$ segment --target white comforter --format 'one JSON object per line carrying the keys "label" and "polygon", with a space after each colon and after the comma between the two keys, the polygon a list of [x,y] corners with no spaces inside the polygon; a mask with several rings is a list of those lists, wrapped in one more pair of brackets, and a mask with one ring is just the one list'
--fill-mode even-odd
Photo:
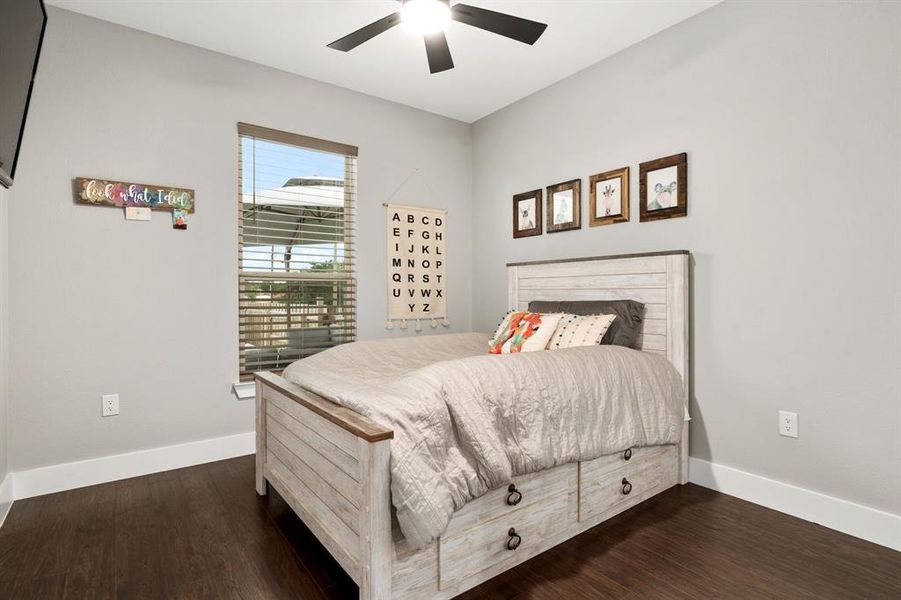
{"label": "white comforter", "polygon": [[412,547],[420,547],[441,535],[454,511],[493,488],[510,483],[512,477],[575,461],[587,460],[635,446],[679,443],[683,415],[681,378],[669,362],[660,356],[615,346],[597,346],[506,355],[487,355],[487,334],[452,334],[346,344],[293,363],[284,372],[283,377],[394,430],[391,446],[392,499],[402,531]]}

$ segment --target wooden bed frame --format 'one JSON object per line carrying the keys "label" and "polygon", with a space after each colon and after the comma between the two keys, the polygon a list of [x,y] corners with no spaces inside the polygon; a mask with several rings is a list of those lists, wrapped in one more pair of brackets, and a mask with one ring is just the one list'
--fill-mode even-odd
{"label": "wooden bed frame", "polygon": [[[272,373],[257,373],[256,378],[256,490],[263,496],[271,484],[359,586],[361,599],[416,598],[451,598],[481,583],[676,484],[687,482],[688,422],[684,423],[680,445],[637,448],[589,461],[564,465],[522,477],[473,501],[456,512],[442,537],[423,549],[410,550],[393,520],[390,493],[390,446],[393,433],[355,412],[333,403]],[[509,308],[525,308],[531,300],[567,300],[634,299],[647,304],[640,349],[667,356],[685,381],[684,401],[687,408],[689,381],[689,253],[685,251],[666,252],[507,264]]]}

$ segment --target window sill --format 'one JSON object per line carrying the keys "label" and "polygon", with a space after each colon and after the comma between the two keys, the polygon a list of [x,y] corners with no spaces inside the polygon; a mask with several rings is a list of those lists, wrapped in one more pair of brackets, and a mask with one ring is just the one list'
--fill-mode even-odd
{"label": "window sill", "polygon": [[247,381],[245,382],[237,382],[233,384],[232,391],[238,400],[247,400],[255,397],[255,381]]}

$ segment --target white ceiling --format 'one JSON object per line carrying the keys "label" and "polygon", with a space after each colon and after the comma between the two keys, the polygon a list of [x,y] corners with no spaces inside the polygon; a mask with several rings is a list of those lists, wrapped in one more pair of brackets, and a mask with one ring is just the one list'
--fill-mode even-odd
{"label": "white ceiling", "polygon": [[123,25],[468,122],[472,122],[541,89],[718,3],[721,0],[464,0],[473,5],[547,23],[550,27],[533,47],[455,22],[446,33],[456,68],[440,74],[429,75],[423,40],[399,26],[347,53],[326,48],[326,44],[399,9],[396,0],[46,0],[50,4]]}

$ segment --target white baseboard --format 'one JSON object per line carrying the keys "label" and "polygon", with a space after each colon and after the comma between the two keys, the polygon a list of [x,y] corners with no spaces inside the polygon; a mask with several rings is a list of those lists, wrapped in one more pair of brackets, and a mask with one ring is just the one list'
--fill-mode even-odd
{"label": "white baseboard", "polygon": [[692,483],[752,502],[877,544],[901,551],[901,516],[893,514],[729,467],[690,457],[689,466],[689,479]]}
{"label": "white baseboard", "polygon": [[0,482],[0,526],[1,528],[12,506],[13,500],[13,479],[10,473]]}
{"label": "white baseboard", "polygon": [[10,473],[12,488],[12,499],[16,500],[144,475],[247,455],[255,453],[255,432],[240,434],[80,461],[55,465]]}
{"label": "white baseboard", "polygon": [[[0,526],[4,520],[14,500],[67,490],[247,455],[255,453],[255,433],[248,432],[235,435],[57,465],[10,473],[0,484]],[[730,495],[888,547],[901,551],[901,516],[882,511],[736,469],[691,457],[689,462],[690,482]]]}

